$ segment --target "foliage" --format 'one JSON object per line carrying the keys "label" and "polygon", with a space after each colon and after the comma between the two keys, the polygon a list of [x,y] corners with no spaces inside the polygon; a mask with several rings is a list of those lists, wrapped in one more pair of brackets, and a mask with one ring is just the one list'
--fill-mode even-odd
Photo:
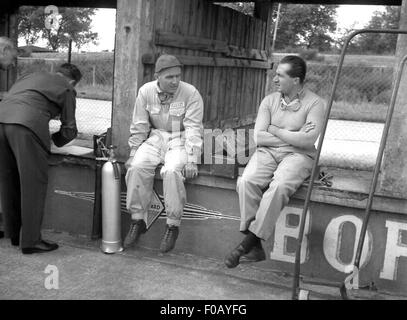
{"label": "foliage", "polygon": [[[379,34],[367,33],[356,36],[349,46],[349,52],[355,53],[372,54],[394,54],[396,48],[397,38],[397,34]],[[399,24],[401,6],[386,6],[385,11],[376,11],[369,22],[364,28],[369,29],[398,29]]]}
{"label": "foliage", "polygon": [[55,29],[50,29],[45,27],[45,20],[47,16],[43,7],[24,6],[20,8],[18,28],[19,34],[24,37],[27,45],[35,43],[40,37],[48,41],[48,46],[54,50],[62,48],[68,48],[69,40],[71,38],[75,46],[79,49],[84,45],[91,42],[95,43],[99,34],[91,31],[92,16],[95,14],[96,9],[90,8],[59,8],[59,26]]}
{"label": "foliage", "polygon": [[[314,48],[323,51],[330,50],[334,42],[330,34],[335,31],[337,26],[335,18],[336,10],[338,6],[334,5],[317,5],[289,4],[285,3],[281,5],[280,15],[277,32],[277,36],[275,48],[277,50],[289,47],[299,46],[307,49]],[[252,15],[255,9],[254,2],[237,2],[233,3],[214,3],[228,7],[248,15]],[[274,10],[273,20],[276,21],[277,15],[277,10]]]}
{"label": "foliage", "polygon": [[[335,31],[337,26],[335,18],[337,6],[329,5],[315,5],[293,4],[282,4],[281,7],[276,39],[275,48],[280,49],[290,46],[300,46],[308,49],[312,48],[321,51],[330,50],[334,42],[330,34]],[[274,21],[276,21],[277,16],[275,11]]]}
{"label": "foliage", "polygon": [[320,61],[324,61],[324,56],[320,55],[319,54],[318,50],[314,49],[299,49],[298,52],[299,56],[303,58],[305,60]]}

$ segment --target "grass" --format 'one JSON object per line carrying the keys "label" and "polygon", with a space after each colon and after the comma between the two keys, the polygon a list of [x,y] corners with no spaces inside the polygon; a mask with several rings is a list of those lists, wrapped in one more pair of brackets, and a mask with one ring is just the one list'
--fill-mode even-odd
{"label": "grass", "polygon": [[355,103],[351,103],[344,101],[338,101],[333,104],[330,117],[331,119],[344,120],[358,121],[371,122],[380,122],[384,123],[388,107],[388,105],[384,104],[376,104],[367,102]]}

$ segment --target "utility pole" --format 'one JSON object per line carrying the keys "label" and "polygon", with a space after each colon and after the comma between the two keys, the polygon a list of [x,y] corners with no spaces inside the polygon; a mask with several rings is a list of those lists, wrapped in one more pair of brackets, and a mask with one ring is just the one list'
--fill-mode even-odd
{"label": "utility pole", "polygon": [[271,49],[273,53],[275,48],[275,43],[276,39],[278,26],[279,22],[281,6],[281,3],[278,4],[277,15],[276,20],[273,32],[272,48]]}
{"label": "utility pole", "polygon": [[71,59],[72,45],[72,39],[70,36],[69,40],[68,51],[68,63],[71,63]]}

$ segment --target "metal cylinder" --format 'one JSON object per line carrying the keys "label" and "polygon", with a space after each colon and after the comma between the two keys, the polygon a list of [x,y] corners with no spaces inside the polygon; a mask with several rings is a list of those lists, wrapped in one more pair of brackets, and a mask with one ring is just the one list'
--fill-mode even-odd
{"label": "metal cylinder", "polygon": [[101,250],[105,253],[115,253],[123,250],[121,236],[121,210],[120,206],[121,178],[121,171],[118,163],[110,159],[102,166],[102,239]]}

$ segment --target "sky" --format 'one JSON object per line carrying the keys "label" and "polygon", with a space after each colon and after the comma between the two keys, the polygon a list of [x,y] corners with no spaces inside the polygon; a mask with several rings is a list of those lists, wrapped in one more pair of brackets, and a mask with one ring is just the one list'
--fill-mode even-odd
{"label": "sky", "polygon": [[[80,49],[84,51],[92,51],[113,50],[114,46],[115,29],[116,9],[98,9],[96,14],[93,18],[92,29],[94,32],[98,32],[99,36],[98,45],[89,44]],[[362,28],[370,19],[374,11],[383,11],[385,6],[361,5],[341,5],[337,10],[337,18],[338,28],[349,28],[353,26],[355,28]]]}

